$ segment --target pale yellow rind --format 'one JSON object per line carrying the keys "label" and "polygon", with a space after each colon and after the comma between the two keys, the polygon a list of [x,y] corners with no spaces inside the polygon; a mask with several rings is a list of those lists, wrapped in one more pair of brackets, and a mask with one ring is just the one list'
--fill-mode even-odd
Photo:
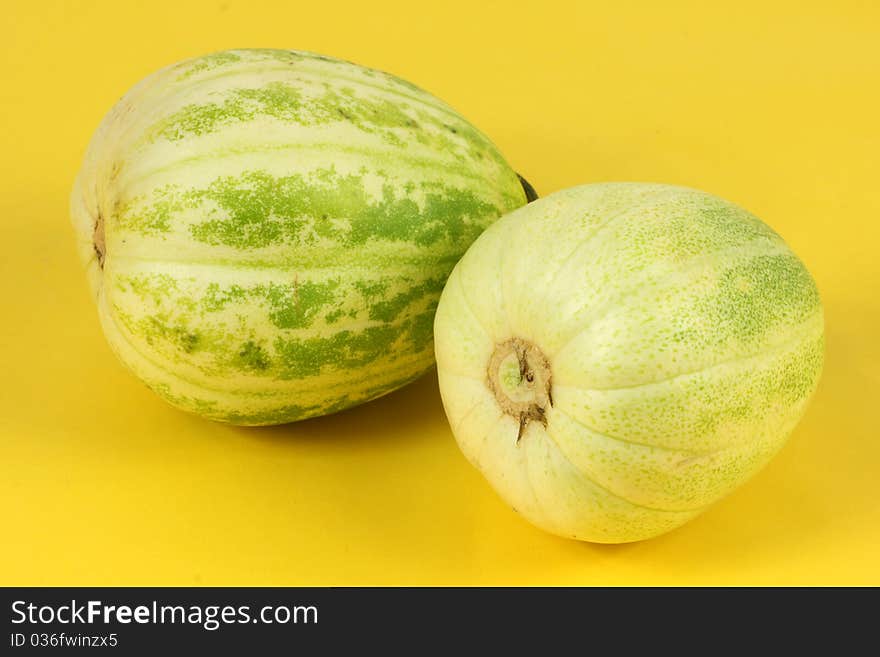
{"label": "pale yellow rind", "polygon": [[[435,344],[441,393],[453,432],[464,454],[512,507],[537,526],[562,536],[598,542],[626,542],[650,538],[681,525],[754,475],[779,450],[800,418],[819,380],[824,352],[824,319],[815,283],[782,239],[764,224],[735,205],[696,190],[663,185],[596,184],[558,192],[511,213],[485,231],[456,267],[443,293],[435,321]],[[487,367],[495,346],[515,337],[530,341],[545,353],[551,365],[553,406],[546,409],[546,425],[530,421],[519,439],[519,421],[504,413],[487,385]]]}

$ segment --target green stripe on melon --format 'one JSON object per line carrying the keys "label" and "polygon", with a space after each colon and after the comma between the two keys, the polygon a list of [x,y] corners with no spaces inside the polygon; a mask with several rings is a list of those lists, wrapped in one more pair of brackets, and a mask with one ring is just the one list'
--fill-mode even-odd
{"label": "green stripe on melon", "polygon": [[219,53],[168,67],[135,86],[106,117],[92,140],[72,196],[72,216],[108,340],[121,360],[160,395],[177,406],[219,420],[243,424],[272,424],[333,412],[389,392],[422,374],[433,362],[432,322],[439,294],[452,267],[473,240],[499,216],[526,203],[518,178],[489,140],[444,103],[394,76],[308,53],[246,49]]}

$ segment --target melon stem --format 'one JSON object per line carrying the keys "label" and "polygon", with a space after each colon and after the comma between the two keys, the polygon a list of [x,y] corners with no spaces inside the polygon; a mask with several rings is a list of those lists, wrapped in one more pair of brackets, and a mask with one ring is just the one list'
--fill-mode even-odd
{"label": "melon stem", "polygon": [[534,421],[540,422],[545,428],[547,424],[547,410],[552,407],[552,374],[549,362],[541,350],[531,342],[518,338],[511,338],[497,345],[489,361],[487,368],[487,385],[494,395],[502,411],[517,420],[519,428],[516,440],[518,444],[529,424]]}
{"label": "melon stem", "polygon": [[527,203],[531,203],[539,198],[539,196],[533,186],[521,175],[518,173],[516,174],[523,189],[526,195]]}
{"label": "melon stem", "polygon": [[99,267],[103,269],[103,266],[106,250],[104,223],[103,217],[99,211],[97,218],[93,234],[93,246],[98,259]]}

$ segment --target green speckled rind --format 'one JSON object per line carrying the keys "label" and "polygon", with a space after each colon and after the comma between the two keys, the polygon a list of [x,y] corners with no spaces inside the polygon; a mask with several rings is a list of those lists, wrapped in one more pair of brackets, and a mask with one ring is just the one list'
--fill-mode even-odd
{"label": "green speckled rind", "polygon": [[[272,50],[242,50],[218,53],[165,68],[136,85],[109,113],[93,138],[71,198],[72,215],[107,339],[121,360],[161,396],[177,406],[217,420],[252,425],[281,423],[337,411],[386,393],[416,378],[433,364],[432,322],[439,294],[452,267],[472,241],[495,219],[527,201],[517,177],[488,139],[445,104],[416,87],[389,74],[310,53]],[[92,240],[99,217],[104,226],[106,253],[101,267]]]}
{"label": "green speckled rind", "polygon": [[[649,538],[681,525],[752,476],[778,451],[801,416],[819,380],[824,356],[824,319],[817,288],[808,271],[777,234],[745,210],[711,195],[682,187],[642,184],[597,184],[558,192],[507,215],[479,237],[452,273],[441,298],[435,322],[436,355],[443,403],[460,447],[505,499],[534,524],[562,536],[600,542],[625,542]],[[517,445],[518,421],[503,412],[487,385],[487,367],[495,346],[515,337],[534,343],[546,355],[551,367],[553,405],[546,410],[546,425],[530,422]]]}

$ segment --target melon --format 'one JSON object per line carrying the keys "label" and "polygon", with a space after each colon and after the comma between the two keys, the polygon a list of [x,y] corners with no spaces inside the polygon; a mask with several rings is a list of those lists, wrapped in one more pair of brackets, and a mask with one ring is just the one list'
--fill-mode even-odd
{"label": "melon", "polygon": [[782,446],[804,412],[821,374],[824,350],[823,310],[813,277],[779,235],[746,210],[710,194],[677,186],[620,183],[586,185],[555,193],[506,215],[477,239],[453,271],[442,294],[435,320],[436,359],[443,405],[460,448],[506,502],[536,526],[565,537],[607,543],[637,541],[662,534],[690,520],[758,472]]}
{"label": "melon", "polygon": [[517,176],[488,138],[442,101],[390,74],[315,54],[276,50],[233,50],[181,62],[145,78],[114,106],[93,136],[72,193],[71,214],[104,334],[121,361],[156,393],[178,407],[215,420],[244,425],[276,424],[334,412],[388,393],[422,375],[433,363],[432,324],[438,298],[449,272],[473,240],[499,216],[526,203],[526,193]]}

